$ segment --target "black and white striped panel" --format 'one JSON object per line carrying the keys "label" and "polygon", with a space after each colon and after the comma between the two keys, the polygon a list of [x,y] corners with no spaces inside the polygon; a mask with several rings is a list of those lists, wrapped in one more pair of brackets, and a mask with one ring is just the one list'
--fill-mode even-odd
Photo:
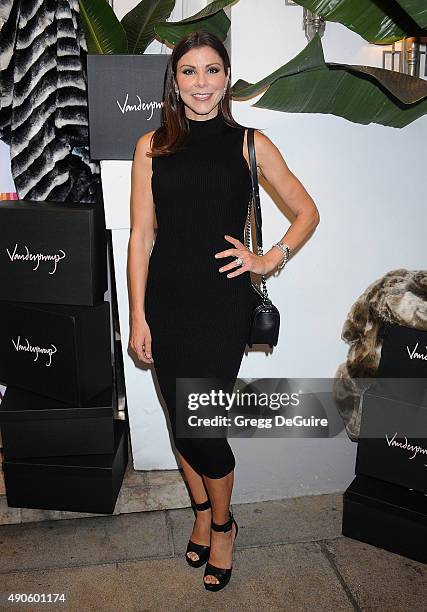
{"label": "black and white striped panel", "polygon": [[0,138],[10,146],[12,175],[20,198],[39,201],[49,200],[55,201],[93,202],[96,189],[100,181],[99,163],[89,160],[86,65],[86,45],[80,21],[78,0],[0,0],[0,78],[2,101],[0,111]]}

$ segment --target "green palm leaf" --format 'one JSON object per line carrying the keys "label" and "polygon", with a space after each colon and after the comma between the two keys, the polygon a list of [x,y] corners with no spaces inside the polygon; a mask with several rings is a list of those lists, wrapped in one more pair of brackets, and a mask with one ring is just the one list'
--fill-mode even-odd
{"label": "green palm leaf", "polygon": [[247,99],[267,90],[254,106],[284,112],[333,114],[361,124],[375,123],[393,127],[403,127],[427,112],[427,82],[422,79],[391,71],[373,67],[331,63],[325,63],[320,37],[317,33],[303,51],[289,62],[256,84],[251,84],[239,79],[231,89],[233,99]]}
{"label": "green palm leaf", "polygon": [[408,36],[414,36],[420,33],[421,28],[426,27],[427,15],[427,10],[425,6],[425,0],[398,0],[383,2],[377,2],[373,0],[295,0],[296,3],[319,15],[327,21],[339,22],[357,33],[369,42],[381,44],[389,44]]}
{"label": "green palm leaf", "polygon": [[125,31],[108,3],[104,0],[79,0],[81,20],[89,53],[106,54],[110,54],[115,53],[119,54],[128,52],[128,45]]}
{"label": "green palm leaf", "polygon": [[423,29],[427,28],[427,6],[425,0],[396,0],[398,3],[413,20]]}
{"label": "green palm leaf", "polygon": [[331,114],[342,117],[355,123],[364,124],[375,123],[391,127],[402,128],[427,113],[427,99],[414,104],[405,106],[392,101],[388,95],[367,79],[361,83],[359,78],[346,71],[331,71],[326,68],[284,79],[275,82],[258,102],[253,106],[289,112]]}
{"label": "green palm leaf", "polygon": [[129,52],[133,54],[143,54],[147,47],[155,39],[154,23],[168,19],[175,5],[175,0],[142,0],[138,5],[124,16],[121,22],[127,35]]}
{"label": "green palm leaf", "polygon": [[224,41],[230,26],[230,21],[225,13],[222,9],[232,3],[236,0],[216,0],[194,15],[179,22],[158,23],[154,27],[156,34],[159,39],[168,43],[173,46],[184,36],[191,32],[199,30],[206,30],[216,35],[220,40]]}

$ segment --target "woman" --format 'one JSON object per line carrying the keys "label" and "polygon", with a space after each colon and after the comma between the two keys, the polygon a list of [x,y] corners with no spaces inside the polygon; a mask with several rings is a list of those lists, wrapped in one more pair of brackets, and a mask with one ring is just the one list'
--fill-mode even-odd
{"label": "woman", "polygon": [[[319,223],[319,216],[315,204],[298,179],[291,173],[277,148],[265,135],[255,131],[255,149],[259,170],[297,216],[279,243],[262,256],[255,255],[242,244],[251,187],[246,129],[233,120],[229,108],[231,76],[229,55],[220,40],[208,32],[200,31],[185,36],[174,48],[166,73],[162,128],[138,138],[132,169],[131,206],[131,231],[128,262],[131,309],[130,345],[142,362],[153,364],[168,412],[174,441],[196,512],[196,517],[185,560],[194,568],[205,564],[204,585],[208,590],[221,590],[231,577],[233,543],[239,529],[229,509],[236,461],[226,438],[184,438],[177,435],[176,424],[183,415],[177,410],[175,392],[177,378],[215,377],[227,385],[236,381],[247,339],[253,303],[250,273],[267,274],[281,264],[286,255],[284,244],[293,252]],[[155,216],[158,228],[153,248]]]}

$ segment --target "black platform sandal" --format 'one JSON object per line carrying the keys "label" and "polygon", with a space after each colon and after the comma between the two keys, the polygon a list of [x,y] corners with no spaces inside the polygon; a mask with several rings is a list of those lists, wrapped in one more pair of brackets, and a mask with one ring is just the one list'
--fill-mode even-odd
{"label": "black platform sandal", "polygon": [[[219,568],[207,562],[205,569],[203,581],[206,589],[212,591],[218,591],[224,588],[229,583],[231,576],[232,568]],[[230,510],[229,513],[229,518],[227,522],[221,525],[215,524],[212,520],[211,527],[214,531],[221,532],[227,532],[231,530],[234,522],[236,529],[235,536],[233,542],[233,546],[238,532],[238,526]],[[219,582],[217,583],[206,583],[204,579],[208,575],[213,575]]]}
{"label": "black platform sandal", "polygon": [[[200,567],[207,562],[210,552],[210,545],[202,545],[195,543],[190,539],[187,546],[185,557],[188,564],[192,567],[196,568]],[[192,505],[193,509],[199,511],[203,511],[211,508],[211,504],[209,498],[207,501],[199,504]],[[193,560],[187,556],[189,552],[193,552],[197,554],[199,558],[197,560]]]}

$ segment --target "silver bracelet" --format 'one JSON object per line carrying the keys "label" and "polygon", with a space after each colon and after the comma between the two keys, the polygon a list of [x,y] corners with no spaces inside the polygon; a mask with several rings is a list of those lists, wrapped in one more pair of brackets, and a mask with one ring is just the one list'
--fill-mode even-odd
{"label": "silver bracelet", "polygon": [[279,270],[283,268],[287,262],[289,258],[290,254],[291,251],[289,246],[283,243],[279,242],[272,245],[278,247],[282,252],[284,254],[284,258],[282,262],[277,266]]}

